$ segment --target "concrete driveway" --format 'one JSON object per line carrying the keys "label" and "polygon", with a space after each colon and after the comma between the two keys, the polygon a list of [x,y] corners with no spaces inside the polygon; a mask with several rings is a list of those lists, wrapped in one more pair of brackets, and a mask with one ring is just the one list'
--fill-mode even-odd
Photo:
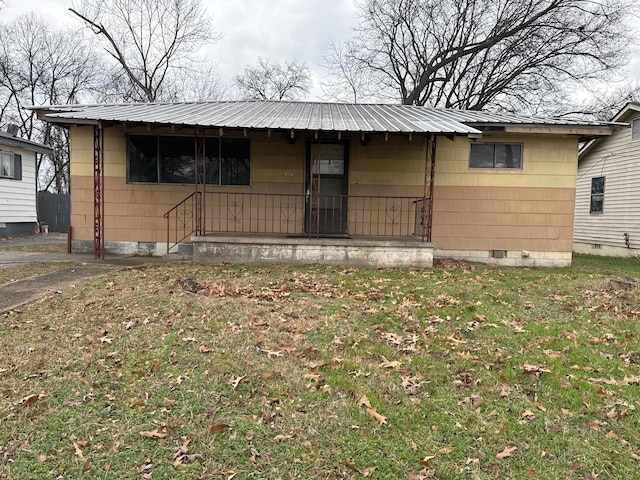
{"label": "concrete driveway", "polygon": [[22,264],[40,262],[70,262],[76,264],[71,267],[64,267],[49,273],[5,284],[0,286],[0,315],[37,300],[54,291],[59,290],[65,286],[87,278],[101,275],[127,268],[137,267],[152,263],[162,262],[162,258],[115,255],[106,256],[105,261],[95,261],[92,254],[46,253],[10,250],[11,247],[19,247],[31,245],[56,244],[60,243],[66,245],[66,234],[51,234],[47,235],[35,235],[7,238],[0,238],[0,268],[8,268],[18,266]]}

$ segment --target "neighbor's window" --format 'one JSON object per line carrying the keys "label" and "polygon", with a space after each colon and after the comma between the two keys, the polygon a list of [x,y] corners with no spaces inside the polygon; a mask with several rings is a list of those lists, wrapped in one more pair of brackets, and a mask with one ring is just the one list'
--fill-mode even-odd
{"label": "neighbor's window", "polygon": [[640,118],[639,118],[632,120],[632,140],[640,140]]}
{"label": "neighbor's window", "polygon": [[602,213],[603,211],[604,192],[605,184],[605,177],[592,177],[591,189],[590,208],[590,213]]}
{"label": "neighbor's window", "polygon": [[522,169],[522,144],[492,143],[472,143],[470,150],[470,159],[469,164],[470,168],[491,169]]}
{"label": "neighbor's window", "polygon": [[9,178],[15,180],[22,180],[22,159],[21,155],[10,152],[4,151],[0,151],[0,177]]}
{"label": "neighbor's window", "polygon": [[[128,151],[129,157],[128,172],[129,182],[195,184],[195,171],[196,143],[194,137],[173,136],[130,135],[128,139]],[[206,138],[205,143],[205,175],[207,184],[218,185],[250,185],[250,147],[249,140],[244,138]]]}

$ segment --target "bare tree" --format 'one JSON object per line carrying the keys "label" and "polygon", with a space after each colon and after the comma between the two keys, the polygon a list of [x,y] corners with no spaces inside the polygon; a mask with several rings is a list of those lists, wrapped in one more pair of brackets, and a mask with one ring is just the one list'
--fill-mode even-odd
{"label": "bare tree", "polygon": [[233,80],[241,97],[248,98],[272,100],[297,100],[302,95],[309,93],[311,85],[310,73],[308,68],[304,63],[294,62],[281,63],[260,58],[255,66],[247,66],[242,74],[237,75]]}
{"label": "bare tree", "polygon": [[185,75],[199,76],[201,81],[210,81],[198,69],[201,65],[194,56],[194,52],[207,43],[219,39],[211,27],[212,22],[203,5],[202,0],[79,0],[69,10],[101,39],[108,55],[123,70],[116,74],[129,80],[123,84],[121,80],[114,85],[121,85],[121,97],[127,100],[152,102],[162,100],[173,100],[181,96],[177,89]]}
{"label": "bare tree", "polygon": [[322,66],[327,72],[327,76],[321,83],[321,88],[326,98],[333,101],[358,103],[365,101],[376,100],[373,90],[375,89],[371,82],[371,76],[367,67],[361,62],[355,61],[355,52],[351,51],[352,44],[339,44],[331,42],[327,53],[323,57]]}
{"label": "bare tree", "polygon": [[18,17],[10,23],[0,25],[0,129],[9,122],[18,125],[21,137],[47,144],[54,149],[54,157],[38,155],[36,166],[39,187],[50,185],[58,192],[69,191],[68,150],[68,137],[56,127],[36,121],[33,113],[23,107],[31,105],[76,103],[85,98],[103,82],[100,73],[104,70],[91,49],[70,30],[54,30],[34,13]]}
{"label": "bare tree", "polygon": [[366,70],[379,88],[379,96],[396,99],[409,104],[478,109],[490,106],[510,110],[529,106],[544,107],[543,103],[535,100],[558,91],[561,86],[573,88],[595,78],[610,74],[626,63],[628,56],[628,47],[634,36],[629,23],[637,7],[634,0],[416,0],[361,0],[361,22],[348,46],[346,60]]}

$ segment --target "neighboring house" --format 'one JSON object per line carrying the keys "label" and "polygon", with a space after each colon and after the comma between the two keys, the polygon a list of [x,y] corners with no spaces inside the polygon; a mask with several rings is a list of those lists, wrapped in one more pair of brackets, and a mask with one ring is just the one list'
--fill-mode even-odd
{"label": "neighboring house", "polygon": [[620,256],[635,256],[640,254],[640,103],[629,103],[613,118],[613,122],[624,122],[628,127],[616,129],[611,136],[596,139],[587,144],[579,153],[574,232],[574,252]]}
{"label": "neighboring house", "polygon": [[37,223],[36,200],[36,154],[53,154],[52,150],[44,145],[17,137],[13,134],[0,131],[0,236],[9,236],[35,233]]}
{"label": "neighboring house", "polygon": [[140,253],[160,255],[181,248],[180,241],[193,239],[194,259],[204,261],[234,261],[348,263],[383,266],[430,265],[434,256],[511,265],[571,265],[578,141],[612,134],[613,126],[607,123],[551,119],[403,105],[357,105],[302,102],[234,101],[218,102],[34,107],[40,119],[70,128],[73,251]]}

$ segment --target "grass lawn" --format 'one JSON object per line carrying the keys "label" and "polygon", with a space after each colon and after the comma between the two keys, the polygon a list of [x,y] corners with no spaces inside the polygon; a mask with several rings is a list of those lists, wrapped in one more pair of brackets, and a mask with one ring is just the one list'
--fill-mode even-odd
{"label": "grass lawn", "polygon": [[71,266],[73,262],[36,262],[32,263],[19,264],[16,266],[7,266],[0,268],[0,286],[19,280],[25,279],[34,276],[43,274]]}
{"label": "grass lawn", "polygon": [[0,251],[13,251],[26,252],[49,253],[67,253],[67,243],[55,243],[53,244],[42,244],[24,245],[4,246],[0,243]]}
{"label": "grass lawn", "polygon": [[571,269],[515,269],[445,261],[427,270],[384,270],[305,266],[202,266],[191,264],[162,264],[116,273],[76,284],[51,299],[0,318],[0,478],[19,479],[67,478],[132,479],[359,478],[386,479],[640,479],[640,286],[611,281],[620,277],[640,277],[640,260],[576,256]]}

